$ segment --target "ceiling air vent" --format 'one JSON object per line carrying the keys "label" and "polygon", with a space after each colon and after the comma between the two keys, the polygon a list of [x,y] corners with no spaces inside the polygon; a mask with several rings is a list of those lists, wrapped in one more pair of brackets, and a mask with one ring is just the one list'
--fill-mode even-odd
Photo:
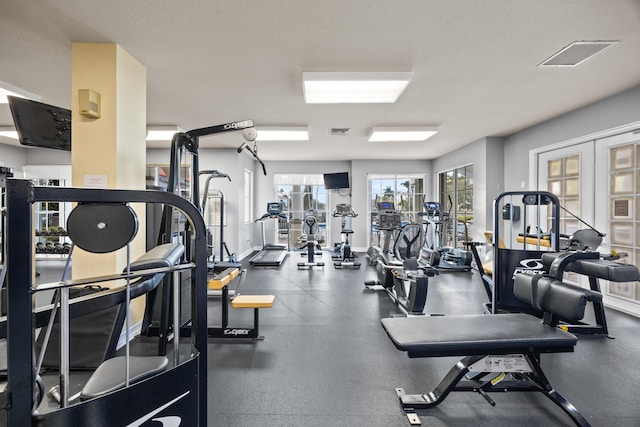
{"label": "ceiling air vent", "polygon": [[329,130],[329,134],[333,136],[345,136],[349,134],[350,130],[350,128],[330,128]]}
{"label": "ceiling air vent", "polygon": [[575,41],[562,49],[548,58],[537,66],[544,67],[574,67],[608,47],[614,44],[618,43],[618,41]]}

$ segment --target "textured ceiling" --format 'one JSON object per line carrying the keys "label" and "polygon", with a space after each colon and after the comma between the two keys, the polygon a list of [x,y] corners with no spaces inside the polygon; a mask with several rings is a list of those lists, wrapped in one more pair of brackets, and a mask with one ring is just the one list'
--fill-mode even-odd
{"label": "textured ceiling", "polygon": [[[503,136],[640,84],[640,0],[474,0],[287,0],[199,1],[0,0],[0,80],[41,96],[43,102],[71,108],[71,42],[116,43],[147,67],[147,124],[152,125],[175,124],[186,130],[250,118],[258,125],[309,125],[311,138],[308,142],[258,142],[261,157],[268,160],[373,159],[434,158],[486,136]],[[305,105],[301,79],[302,71],[412,71],[413,79],[396,104],[362,105]],[[615,44],[576,68],[537,68],[539,63],[574,40],[620,40]],[[368,143],[367,136],[373,126],[423,125],[440,124],[440,132],[426,142],[398,143]],[[202,138],[202,146],[238,147],[241,135]],[[0,105],[0,126],[12,124],[7,105]],[[331,127],[351,128],[349,136],[329,136]]]}

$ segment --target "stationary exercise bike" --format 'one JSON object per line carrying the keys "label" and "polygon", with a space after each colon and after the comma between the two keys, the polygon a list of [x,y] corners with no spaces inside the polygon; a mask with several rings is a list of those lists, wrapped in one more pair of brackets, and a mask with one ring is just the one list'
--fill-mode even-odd
{"label": "stationary exercise bike", "polygon": [[319,243],[317,236],[319,229],[319,221],[314,211],[309,211],[304,217],[302,226],[303,236],[301,236],[301,243],[297,246],[302,249],[306,249],[307,258],[307,262],[297,262],[298,269],[306,268],[310,268],[314,266],[324,267],[324,261],[315,261],[316,247]]}
{"label": "stationary exercise bike", "polygon": [[361,264],[355,261],[357,256],[351,249],[349,239],[349,235],[354,233],[351,228],[347,228],[347,218],[354,218],[358,216],[352,209],[351,205],[347,204],[337,204],[332,214],[333,217],[341,217],[341,242],[335,244],[332,256],[335,268],[340,268],[344,267],[349,268],[359,268]]}
{"label": "stationary exercise bike", "polygon": [[451,221],[451,216],[449,212],[443,212],[440,202],[424,202],[424,211],[420,214],[423,218],[426,236],[424,246],[422,252],[422,260],[432,266],[442,271],[463,271],[467,272],[471,270],[472,254],[468,251],[453,247],[444,246],[443,243],[446,239],[446,233],[450,229]]}

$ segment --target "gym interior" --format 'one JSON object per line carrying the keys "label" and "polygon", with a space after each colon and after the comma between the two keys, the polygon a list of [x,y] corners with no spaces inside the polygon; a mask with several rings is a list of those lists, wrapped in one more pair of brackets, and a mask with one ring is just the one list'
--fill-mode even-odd
{"label": "gym interior", "polygon": [[323,1],[154,3],[3,0],[0,18],[0,208],[0,426],[460,426],[640,426],[635,356],[640,353],[640,10],[639,0],[543,2],[449,2]]}

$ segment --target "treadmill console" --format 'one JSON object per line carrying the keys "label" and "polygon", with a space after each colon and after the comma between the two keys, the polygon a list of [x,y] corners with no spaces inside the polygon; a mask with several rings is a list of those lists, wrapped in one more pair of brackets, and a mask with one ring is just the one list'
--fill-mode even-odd
{"label": "treadmill console", "polygon": [[399,212],[395,208],[394,202],[387,201],[385,202],[376,202],[376,206],[378,210],[378,223],[377,228],[383,230],[390,230],[399,229],[402,227],[401,216]]}
{"label": "treadmill console", "polygon": [[441,206],[439,202],[425,202],[424,205],[424,210],[427,214],[429,216],[439,216],[441,213]]}
{"label": "treadmill console", "polygon": [[379,211],[388,210],[395,210],[395,207],[394,202],[387,201],[385,202],[376,202],[376,206]]}
{"label": "treadmill console", "polygon": [[267,213],[270,215],[277,215],[281,214],[284,208],[283,203],[281,202],[270,202],[268,203],[267,204]]}

